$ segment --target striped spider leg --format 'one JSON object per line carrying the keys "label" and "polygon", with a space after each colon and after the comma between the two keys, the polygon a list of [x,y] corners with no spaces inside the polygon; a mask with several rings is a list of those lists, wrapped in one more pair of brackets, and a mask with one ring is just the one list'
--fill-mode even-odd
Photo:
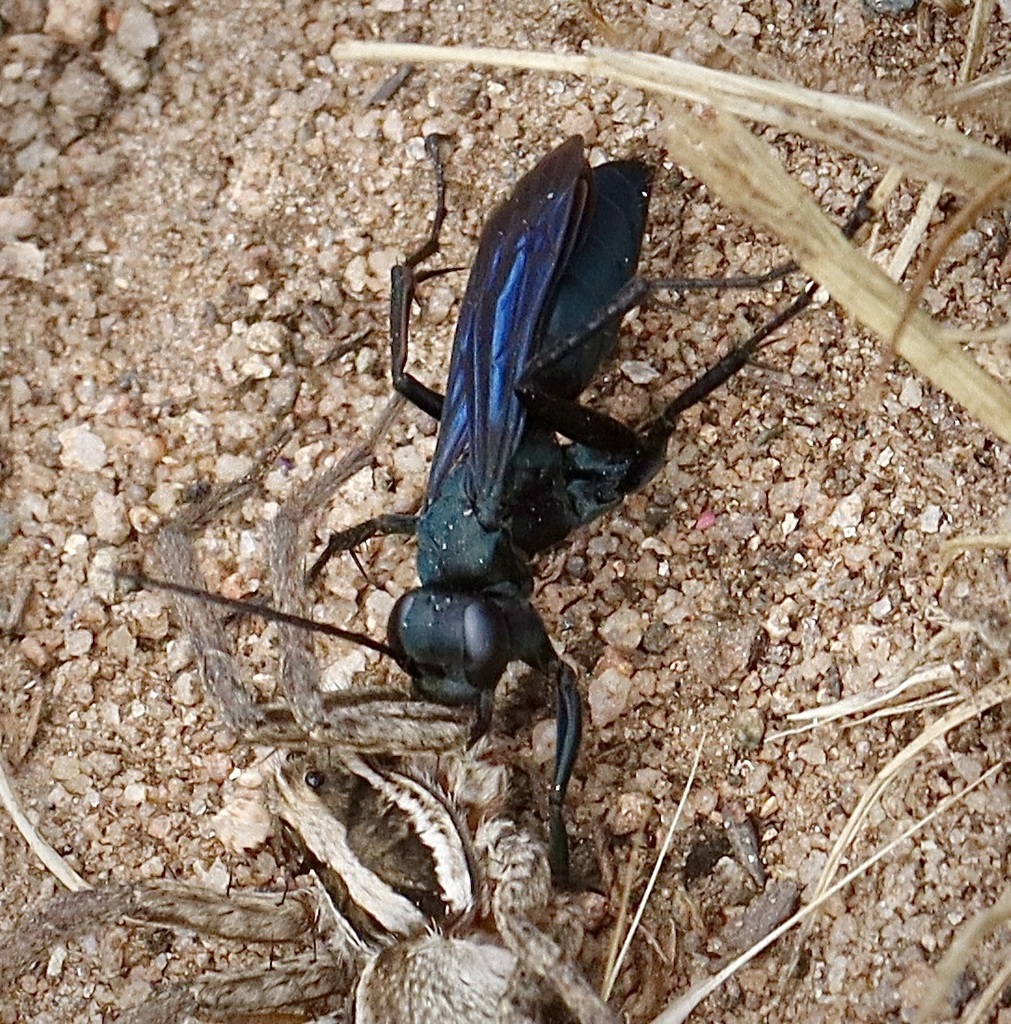
{"label": "striped spider leg", "polygon": [[[10,984],[40,963],[53,943],[116,921],[184,929],[270,947],[264,967],[239,973],[216,973],[156,989],[151,998],[118,1016],[121,1024],[173,1024],[187,1020],[313,1020],[328,1014],[353,1024],[458,1022],[462,1024],[533,1024],[565,1013],[580,1024],[612,1024],[616,1020],[575,965],[585,914],[579,898],[554,892],[544,846],[502,815],[507,773],[486,742],[467,748],[468,713],[377,691],[323,694],[310,632],[290,622],[279,622],[281,708],[262,707],[248,695],[217,608],[193,595],[177,595],[178,618],[192,641],[208,694],[227,723],[255,743],[275,746],[266,768],[266,800],[275,822],[317,877],[315,888],[286,892],[217,892],[171,880],[109,885],[56,898],[0,948],[0,981]],[[279,513],[270,529],[269,558],[275,600],[282,610],[300,611],[303,591],[297,532],[324,488],[317,483]],[[204,519],[195,515],[164,526],[154,546],[158,569],[172,585],[200,589],[202,582],[190,537]],[[331,489],[366,458],[359,449],[337,466],[325,483]],[[275,951],[294,942],[311,951],[274,958]]]}

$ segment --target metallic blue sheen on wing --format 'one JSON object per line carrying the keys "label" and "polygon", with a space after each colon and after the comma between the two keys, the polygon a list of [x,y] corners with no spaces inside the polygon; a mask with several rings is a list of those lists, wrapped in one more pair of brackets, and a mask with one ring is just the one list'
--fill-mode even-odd
{"label": "metallic blue sheen on wing", "polygon": [[521,181],[515,193],[491,215],[483,231],[463,302],[456,332],[437,445],[427,489],[427,506],[437,501],[448,477],[458,466],[478,517],[487,527],[498,522],[505,472],[524,434],[526,412],[516,390],[528,365],[546,341],[542,317],[556,286],[558,274],[574,244],[591,181],[580,138],[576,136],[551,153]]}

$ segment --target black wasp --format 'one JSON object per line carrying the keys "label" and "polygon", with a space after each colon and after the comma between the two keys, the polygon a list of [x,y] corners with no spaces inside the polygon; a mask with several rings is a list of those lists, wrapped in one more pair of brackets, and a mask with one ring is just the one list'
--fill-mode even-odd
{"label": "black wasp", "polygon": [[[307,576],[311,581],[335,552],[353,549],[374,535],[415,534],[419,586],[402,596],[391,611],[386,644],[336,626],[217,596],[187,585],[137,576],[136,581],[360,643],[391,657],[411,676],[415,698],[444,705],[475,705],[477,713],[472,736],[476,739],[490,728],[495,687],[509,662],[520,661],[554,679],[557,697],[557,742],[550,806],[550,854],[556,879],[567,877],[568,847],[563,814],[564,797],[581,740],[581,704],[573,668],[557,655],[530,598],[534,586],[530,558],[602,515],[653,478],[664,463],[667,444],[683,411],[702,400],[742,368],[776,329],[812,302],[815,284],[665,406],[660,414],[637,431],[576,401],[615,346],[620,318],[654,290],[758,286],[796,270],[792,263],[758,277],[645,281],[635,275],[648,209],[651,173],[645,162],[630,160],[588,166],[581,137],[572,137],[542,159],[486,221],[460,310],[445,397],[406,372],[409,315],[417,285],[435,273],[415,269],[436,252],[446,209],[439,136],[425,141],[436,170],[437,206],[432,232],[423,246],[393,271],[391,294],[392,377],[395,389],[440,423],[423,509],[419,515],[385,515],[333,536]],[[851,235],[867,218],[867,206],[861,202],[845,230]]]}
{"label": "black wasp", "polygon": [[391,309],[392,376],[395,389],[440,423],[423,509],[418,516],[385,515],[333,536],[308,576],[314,578],[331,555],[380,534],[416,534],[419,585],[396,601],[386,635],[392,657],[411,676],[415,696],[432,702],[476,705],[475,738],[490,728],[494,689],[509,662],[520,661],[554,679],[557,693],[557,747],[551,799],[551,855],[557,877],[567,870],[567,839],[562,815],[564,796],[581,739],[581,706],[573,669],[557,655],[533,605],[530,558],[606,512],[657,474],[680,412],[700,401],[742,367],[771,332],[811,302],[812,289],[667,405],[658,417],[637,432],[575,401],[614,347],[620,318],[654,288],[757,285],[796,268],[792,265],[759,278],[646,282],[634,276],[647,217],[651,172],[640,160],[617,161],[590,168],[579,136],[566,140],[531,170],[486,221],[460,310],[445,397],[406,373],[409,309],[418,283],[430,275],[414,269],[436,251],[445,211],[445,185],[436,136],[427,141],[437,174],[438,202],[433,229],[425,245],[394,270]]}

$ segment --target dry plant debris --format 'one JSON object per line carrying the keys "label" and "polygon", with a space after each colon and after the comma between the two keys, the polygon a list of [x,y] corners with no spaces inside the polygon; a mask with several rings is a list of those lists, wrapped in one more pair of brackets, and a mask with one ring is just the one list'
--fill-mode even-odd
{"label": "dry plant debris", "polygon": [[[660,166],[670,145],[709,189],[660,173],[653,205],[648,272],[710,274],[765,269],[793,252],[840,304],[795,323],[756,367],[688,419],[664,475],[611,518],[543,562],[538,602],[601,702],[573,792],[575,830],[601,849],[604,877],[618,878],[636,845],[660,846],[703,729],[709,736],[696,783],[612,998],[630,1021],[648,1020],[725,963],[727,931],[756,897],[754,883],[728,858],[686,884],[679,866],[733,801],[755,817],[770,878],[795,881],[809,907],[836,841],[877,774],[937,718],[930,708],[782,737],[788,714],[864,695],[914,661],[942,632],[933,611],[984,626],[944,660],[950,690],[1001,699],[1006,657],[986,641],[1008,616],[1007,562],[989,550],[966,555],[938,576],[938,543],[959,534],[1007,534],[1009,360],[995,343],[1008,319],[1006,216],[994,206],[945,250],[917,312],[889,351],[906,292],[834,231],[865,184],[878,175],[894,183],[875,238],[875,259],[915,275],[953,206],[986,194],[1009,166],[992,133],[1002,131],[1001,56],[1011,45],[1006,21],[924,5],[907,18],[866,20],[858,2],[600,5],[605,20],[643,33],[626,47],[678,56],[580,49],[601,42],[583,9],[522,2],[463,14],[450,2],[251,3],[201,11],[160,2],[109,8],[26,2],[1,4],[5,144],[0,150],[0,622],[0,673],[11,741],[28,749],[11,782],[34,829],[87,882],[178,876],[220,887],[277,884],[291,868],[273,848],[240,855],[221,846],[210,822],[252,757],[214,718],[160,596],[110,589],[108,568],[138,558],[153,527],[202,486],[244,474],[297,390],[294,436],[273,474],[203,546],[204,571],[224,593],[256,594],[265,558],[259,524],[386,402],[384,319],[389,266],[422,234],[429,209],[420,138],[434,128],[454,136],[446,265],[467,265],[482,217],[533,160],[569,133],[584,133],[598,158],[643,150]],[[866,841],[885,843],[971,784],[983,784],[821,906],[795,976],[779,987],[790,946],[776,945],[694,1009],[694,1020],[873,1021],[912,1019],[959,924],[987,911],[1005,887],[1006,780],[986,775],[1007,744],[998,704],[938,737],[871,809]],[[243,949],[178,937],[160,946],[114,927],[80,945],[68,942],[0,999],[0,1021],[99,1022],[184,971],[243,962]],[[622,352],[656,373],[602,383],[599,401],[631,421],[711,362],[779,299],[731,294],[645,310],[629,320]],[[419,502],[433,442],[430,423],[410,412],[329,513],[330,526]],[[373,587],[349,565],[330,574],[317,613],[374,630],[414,573],[410,557],[388,541],[364,552]],[[392,70],[348,61],[350,39],[409,39],[526,51],[492,55],[476,70],[459,48],[416,68],[384,106],[365,106]],[[7,820],[0,831],[5,930],[58,888]],[[546,772],[549,710],[517,680],[500,718],[516,760]],[[428,290],[414,354],[431,381],[440,380],[460,284],[451,275]],[[958,982],[963,998],[1000,980],[1005,951],[984,944]],[[241,638],[253,685],[269,693],[276,670],[269,641],[253,630]],[[366,657],[332,648],[332,679],[382,676]],[[970,36],[980,60],[976,85],[960,77]],[[717,110],[674,114],[659,93]],[[359,347],[327,362],[329,352],[369,328]],[[736,117],[772,126],[746,138]],[[958,129],[922,115],[959,115]]]}

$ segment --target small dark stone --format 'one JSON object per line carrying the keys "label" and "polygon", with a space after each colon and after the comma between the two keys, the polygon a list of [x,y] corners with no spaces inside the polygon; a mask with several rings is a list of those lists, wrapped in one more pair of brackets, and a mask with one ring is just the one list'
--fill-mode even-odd
{"label": "small dark stone", "polygon": [[661,654],[667,650],[672,641],[670,627],[659,620],[653,620],[647,627],[643,635],[642,644],[643,649],[648,653],[656,655]]}
{"label": "small dark stone", "polygon": [[873,16],[896,15],[911,11],[917,4],[917,0],[862,0],[864,9]]}

